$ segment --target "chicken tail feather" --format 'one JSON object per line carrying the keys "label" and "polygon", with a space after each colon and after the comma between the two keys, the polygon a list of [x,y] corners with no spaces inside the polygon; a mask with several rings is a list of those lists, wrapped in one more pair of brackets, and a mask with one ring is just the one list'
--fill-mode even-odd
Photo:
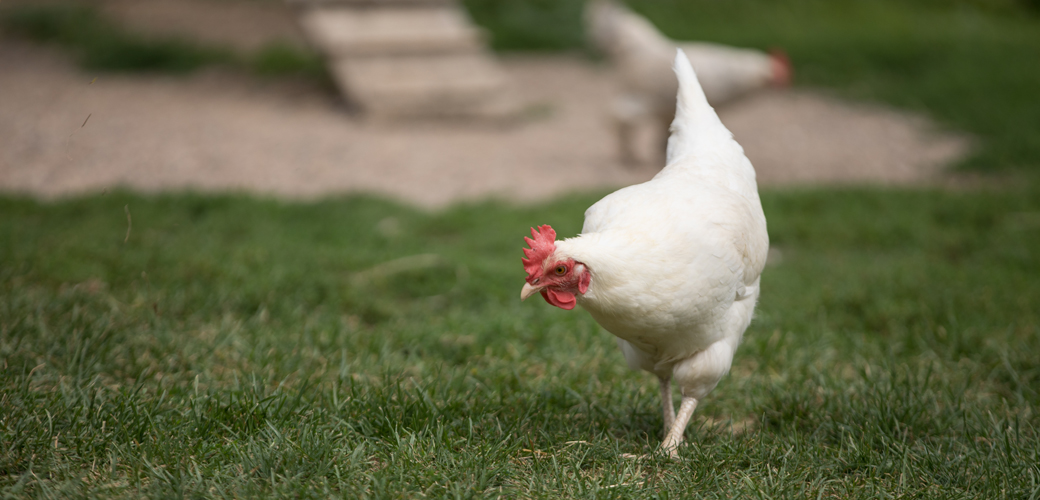
{"label": "chicken tail feather", "polygon": [[732,140],[732,135],[724,126],[716,113],[707,100],[693,68],[684,51],[680,47],[677,51],[673,69],[678,79],[678,91],[675,117],[670,127],[670,135],[667,146],[667,164],[671,165],[681,158],[699,153],[722,141]]}

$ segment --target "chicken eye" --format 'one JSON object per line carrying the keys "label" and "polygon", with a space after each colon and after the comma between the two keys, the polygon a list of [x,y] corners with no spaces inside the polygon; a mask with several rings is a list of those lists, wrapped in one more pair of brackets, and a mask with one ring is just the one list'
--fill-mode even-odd
{"label": "chicken eye", "polygon": [[555,268],[554,272],[558,275],[564,275],[567,271],[567,270],[566,266],[560,265]]}

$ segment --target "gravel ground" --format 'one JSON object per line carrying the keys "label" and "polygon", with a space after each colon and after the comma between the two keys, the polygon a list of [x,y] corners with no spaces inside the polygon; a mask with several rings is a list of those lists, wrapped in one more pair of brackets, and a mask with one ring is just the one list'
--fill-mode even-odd
{"label": "gravel ground", "polygon": [[[605,189],[645,181],[659,169],[659,164],[630,169],[618,163],[606,107],[618,90],[608,67],[570,56],[509,56],[502,61],[522,102],[529,103],[523,117],[510,125],[431,122],[402,125],[366,122],[347,114],[328,91],[286,81],[263,81],[226,71],[205,71],[189,77],[85,74],[57,51],[0,39],[0,190],[50,197],[100,191],[119,185],[147,192],[171,190],[246,191],[295,198],[305,198],[357,191],[380,193],[425,207],[437,208],[456,201],[498,197],[531,202],[575,190]],[[873,106],[851,104],[818,94],[799,90],[765,92],[720,109],[721,119],[734,133],[758,171],[761,185],[868,183],[917,184],[937,181],[942,167],[966,153],[967,141],[954,135],[937,133],[924,119]],[[656,138],[644,137],[643,156],[651,157]]]}

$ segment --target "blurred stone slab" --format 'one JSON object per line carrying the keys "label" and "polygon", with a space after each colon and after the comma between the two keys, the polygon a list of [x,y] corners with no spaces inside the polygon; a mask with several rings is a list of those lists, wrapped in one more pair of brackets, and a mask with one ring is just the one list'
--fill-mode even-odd
{"label": "blurred stone slab", "polygon": [[424,6],[447,5],[456,5],[456,0],[286,0],[287,4],[301,6],[341,6],[364,7],[399,6]]}
{"label": "blurred stone slab", "polygon": [[406,119],[425,117],[481,118],[508,118],[518,108],[510,98],[504,73],[485,46],[483,32],[472,23],[467,14],[454,2],[439,0],[294,0],[301,7],[300,22],[306,34],[327,57],[333,76],[345,97],[370,117]]}
{"label": "blurred stone slab", "polygon": [[450,54],[369,58],[346,58],[336,61],[332,67],[335,78],[343,84],[368,113],[381,117],[505,117],[515,108],[505,94],[506,78],[491,59],[479,53]]}
{"label": "blurred stone slab", "polygon": [[478,52],[482,47],[483,41],[479,30],[470,24],[463,12],[452,6],[436,6],[429,8],[329,8],[313,9],[301,15],[301,23],[305,29],[321,47],[334,57],[367,56],[456,52]]}

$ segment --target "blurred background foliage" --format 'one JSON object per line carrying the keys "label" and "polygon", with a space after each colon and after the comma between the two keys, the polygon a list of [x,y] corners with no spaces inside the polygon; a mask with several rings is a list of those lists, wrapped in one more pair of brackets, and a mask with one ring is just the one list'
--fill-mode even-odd
{"label": "blurred background foliage", "polygon": [[0,5],[0,29],[7,33],[39,42],[51,43],[68,48],[85,69],[130,72],[157,72],[186,73],[208,65],[227,65],[246,69],[260,75],[302,75],[322,81],[329,80],[322,57],[310,50],[279,41],[274,41],[249,54],[242,54],[228,47],[210,45],[177,36],[160,36],[134,31],[106,17],[91,3],[21,3],[9,7]]}

